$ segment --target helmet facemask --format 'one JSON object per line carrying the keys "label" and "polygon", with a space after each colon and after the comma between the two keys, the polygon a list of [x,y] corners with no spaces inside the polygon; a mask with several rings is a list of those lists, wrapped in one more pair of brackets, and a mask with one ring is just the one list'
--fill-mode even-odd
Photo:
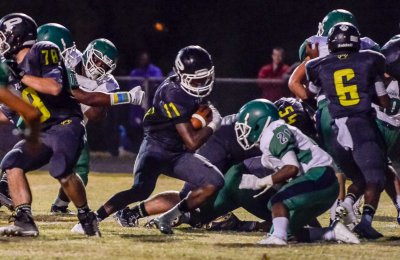
{"label": "helmet facemask", "polygon": [[[0,31],[0,55],[4,56],[10,51],[11,47],[9,43],[7,41],[7,37],[3,31]],[[8,33],[6,32],[6,34],[10,34]]]}
{"label": "helmet facemask", "polygon": [[261,136],[261,134],[264,130],[270,123],[271,121],[271,117],[268,117],[262,130],[255,141],[253,142],[252,142],[248,139],[253,130],[251,126],[248,124],[248,120],[250,115],[248,112],[243,123],[239,122],[235,122],[235,129],[237,140],[241,147],[245,150],[249,150],[258,144],[260,140]]}
{"label": "helmet facemask", "polygon": [[65,64],[68,68],[72,68],[76,66],[78,55],[77,49],[75,43],[75,41],[71,47],[67,47],[64,40],[62,39],[61,38],[62,45],[63,43],[63,48],[61,52],[61,57],[62,55]]}
{"label": "helmet facemask", "polygon": [[193,74],[185,73],[180,72],[180,70],[174,67],[175,72],[177,73],[180,79],[180,84],[183,90],[190,95],[196,97],[204,97],[208,96],[211,92],[213,87],[215,75],[214,72],[214,66],[212,66],[210,70],[206,69],[202,69],[197,71]]}
{"label": "helmet facemask", "polygon": [[[84,64],[86,75],[90,77],[93,80],[99,80],[103,79],[106,75],[110,74],[116,67],[116,65],[113,60],[108,57],[98,50],[94,49],[95,48],[91,48],[87,51],[86,56],[86,62],[84,58]],[[98,65],[99,61],[103,65]]]}

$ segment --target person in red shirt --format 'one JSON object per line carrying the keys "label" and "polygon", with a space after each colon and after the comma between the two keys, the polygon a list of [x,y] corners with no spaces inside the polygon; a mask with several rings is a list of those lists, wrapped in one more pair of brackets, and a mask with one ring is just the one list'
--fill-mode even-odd
{"label": "person in red shirt", "polygon": [[261,97],[269,100],[273,102],[277,100],[282,97],[286,96],[289,92],[284,80],[284,74],[289,70],[289,66],[283,63],[284,53],[284,49],[280,47],[275,47],[272,51],[272,63],[263,66],[260,70],[258,74],[258,79],[273,79],[282,80],[282,82],[258,83],[258,85],[262,92]]}

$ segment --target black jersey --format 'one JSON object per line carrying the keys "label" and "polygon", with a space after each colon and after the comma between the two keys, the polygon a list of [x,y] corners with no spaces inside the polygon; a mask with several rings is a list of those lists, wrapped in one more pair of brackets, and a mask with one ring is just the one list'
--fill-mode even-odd
{"label": "black jersey", "polygon": [[314,122],[311,115],[309,113],[304,107],[302,102],[291,97],[283,97],[273,103],[277,106],[280,118],[284,120],[288,124],[292,125],[298,128],[305,134],[315,140],[316,140],[317,133]]}
{"label": "black jersey", "polygon": [[164,148],[172,150],[184,150],[184,144],[182,139],[176,130],[175,125],[180,123],[189,122],[191,117],[199,107],[199,105],[202,101],[202,99],[189,95],[180,87],[179,82],[175,76],[173,76],[168,78],[158,86],[154,97],[152,106],[145,115],[143,123],[146,136],[155,139],[164,146]]}
{"label": "black jersey", "polygon": [[332,117],[337,118],[360,115],[365,115],[372,112],[371,104],[376,97],[375,83],[382,80],[385,67],[385,57],[381,54],[377,52],[368,50],[361,50],[363,51],[348,53],[339,53],[331,54],[327,56],[309,61],[306,65],[306,71],[308,80],[312,82],[315,86],[321,88],[330,102],[328,107]]}
{"label": "black jersey", "polygon": [[40,111],[41,115],[41,121],[43,129],[61,122],[71,117],[78,117],[82,118],[82,113],[79,104],[74,98],[70,92],[67,78],[66,77],[64,66],[60,58],[60,53],[58,47],[54,44],[44,40],[33,45],[20,64],[17,67],[24,71],[26,75],[30,75],[45,78],[51,78],[53,79],[62,85],[62,90],[57,96],[41,93],[23,84],[17,84],[17,88],[21,93],[23,99],[30,103]]}

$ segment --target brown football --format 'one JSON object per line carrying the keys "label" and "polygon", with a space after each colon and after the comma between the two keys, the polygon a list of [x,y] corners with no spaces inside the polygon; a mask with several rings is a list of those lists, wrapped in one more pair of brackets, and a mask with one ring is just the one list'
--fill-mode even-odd
{"label": "brown football", "polygon": [[212,119],[212,112],[210,108],[206,105],[200,105],[197,111],[192,115],[191,119],[191,123],[194,129],[200,129],[206,126]]}

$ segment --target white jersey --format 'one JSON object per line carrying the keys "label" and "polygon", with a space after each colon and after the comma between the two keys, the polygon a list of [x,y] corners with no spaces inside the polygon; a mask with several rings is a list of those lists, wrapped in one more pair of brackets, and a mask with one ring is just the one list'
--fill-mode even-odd
{"label": "white jersey", "polygon": [[332,166],[333,162],[332,158],[313,141],[297,128],[287,124],[281,119],[271,123],[271,124],[262,131],[260,142],[260,149],[262,153],[262,163],[264,167],[276,170],[284,166],[285,155],[291,150],[295,153],[298,163],[300,164],[299,175],[305,174],[312,168],[319,167]]}
{"label": "white jersey", "polygon": [[[114,76],[110,74],[106,75],[103,79],[99,80],[93,80],[87,77],[77,74],[76,73],[76,77],[80,87],[81,88],[86,91],[95,92],[93,91],[99,92],[103,92],[108,93],[113,92],[119,89],[119,85]],[[64,60],[65,66],[73,70],[82,60],[82,53],[74,47],[67,54]],[[91,107],[80,103],[83,114]],[[84,116],[84,121],[86,125],[88,120],[86,116]]]}
{"label": "white jersey", "polygon": [[[399,113],[395,115],[388,115],[384,112],[382,110],[378,105],[372,104],[372,107],[376,110],[377,116],[378,119],[395,127],[400,128],[400,113]],[[395,98],[400,99],[399,94],[399,86],[398,81],[394,80],[389,83],[389,84],[386,89],[387,92],[390,98]]]}

